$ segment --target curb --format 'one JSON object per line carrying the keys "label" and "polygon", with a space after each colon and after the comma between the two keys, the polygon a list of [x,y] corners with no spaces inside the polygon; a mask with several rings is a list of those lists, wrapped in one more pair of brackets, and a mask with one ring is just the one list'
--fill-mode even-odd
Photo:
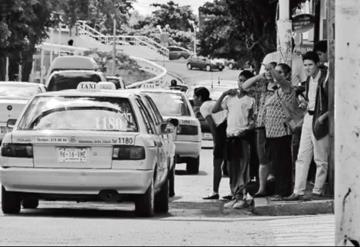
{"label": "curb", "polygon": [[254,198],[255,202],[255,206],[252,212],[256,215],[267,216],[279,216],[302,215],[306,215],[329,214],[334,214],[334,199],[323,200],[305,201],[287,202],[283,201],[279,202],[273,202],[265,198]]}

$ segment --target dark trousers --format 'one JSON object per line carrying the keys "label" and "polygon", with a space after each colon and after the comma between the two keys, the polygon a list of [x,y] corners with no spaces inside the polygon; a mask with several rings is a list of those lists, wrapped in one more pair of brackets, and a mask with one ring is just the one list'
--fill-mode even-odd
{"label": "dark trousers", "polygon": [[271,158],[273,166],[275,178],[276,179],[275,186],[275,194],[283,196],[289,196],[292,192],[292,157],[291,142],[292,138],[291,135],[277,138],[268,138],[270,146]]}
{"label": "dark trousers", "polygon": [[256,178],[256,181],[258,181],[259,162],[259,158],[258,158],[256,141],[257,137],[254,129],[249,132],[248,141],[249,139],[250,149],[250,165],[249,163],[250,169],[250,179]]}
{"label": "dark trousers", "polygon": [[229,168],[230,172],[229,176],[230,182],[230,188],[233,195],[236,199],[242,199],[245,192],[246,186],[249,181],[249,173],[250,151],[250,145],[247,136],[243,137],[229,138],[227,140],[227,148],[228,150],[227,155],[227,159],[229,162]]}

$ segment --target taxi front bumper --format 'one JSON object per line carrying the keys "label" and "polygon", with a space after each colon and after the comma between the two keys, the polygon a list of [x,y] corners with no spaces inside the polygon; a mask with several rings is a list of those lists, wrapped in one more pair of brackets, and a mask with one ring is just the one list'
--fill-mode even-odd
{"label": "taxi front bumper", "polygon": [[183,157],[190,158],[195,158],[199,157],[201,150],[201,142],[179,141],[175,141],[176,148],[175,152],[178,157],[183,158]]}
{"label": "taxi front bumper", "polygon": [[144,194],[148,188],[153,177],[153,170],[98,170],[94,169],[90,170],[60,169],[49,169],[27,168],[6,168],[0,167],[0,181],[7,191],[30,193],[62,194],[97,195],[103,190],[114,190],[121,194],[127,195],[130,194]]}

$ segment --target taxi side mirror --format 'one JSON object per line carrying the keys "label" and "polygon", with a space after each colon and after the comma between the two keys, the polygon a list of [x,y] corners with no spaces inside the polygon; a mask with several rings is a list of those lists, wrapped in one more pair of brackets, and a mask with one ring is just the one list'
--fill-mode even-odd
{"label": "taxi side mirror", "polygon": [[178,127],[179,123],[179,120],[175,118],[171,118],[166,121],[172,124],[176,127]]}
{"label": "taxi side mirror", "polygon": [[16,123],[17,119],[9,119],[7,122],[7,126],[6,124],[7,128],[13,129]]}
{"label": "taxi side mirror", "polygon": [[160,127],[162,135],[163,134],[174,133],[176,132],[176,128],[178,127],[179,123],[180,122],[176,119],[168,119],[168,120],[162,123]]}

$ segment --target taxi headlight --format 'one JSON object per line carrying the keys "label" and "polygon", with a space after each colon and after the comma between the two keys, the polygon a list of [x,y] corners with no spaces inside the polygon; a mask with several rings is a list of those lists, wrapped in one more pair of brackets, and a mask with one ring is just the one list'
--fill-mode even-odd
{"label": "taxi headlight", "polygon": [[118,146],[114,146],[113,148],[113,152],[112,159],[115,160],[141,160],[145,159],[145,150],[143,146],[134,146],[120,145]]}
{"label": "taxi headlight", "polygon": [[28,158],[32,158],[33,156],[33,148],[32,144],[18,144],[14,143],[8,144],[10,143],[6,143],[2,145],[1,150],[1,155],[5,157],[11,157]]}

